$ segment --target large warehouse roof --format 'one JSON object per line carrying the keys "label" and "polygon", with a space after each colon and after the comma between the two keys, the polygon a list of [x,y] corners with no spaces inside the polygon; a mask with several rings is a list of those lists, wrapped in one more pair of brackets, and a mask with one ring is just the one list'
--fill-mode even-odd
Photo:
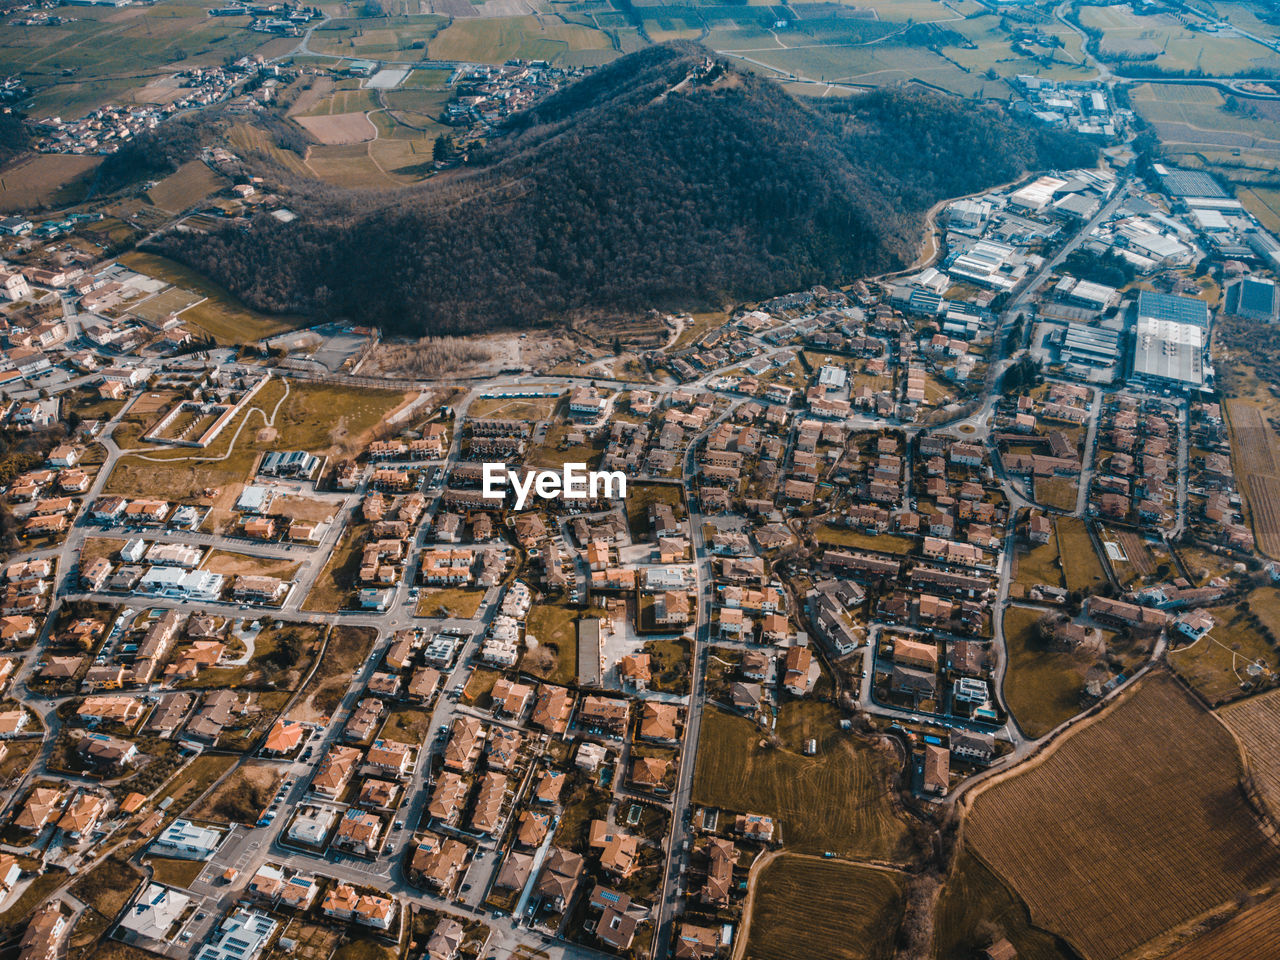
{"label": "large warehouse roof", "polygon": [[1170,196],[1183,198],[1194,197],[1223,198],[1228,196],[1218,183],[1208,174],[1198,171],[1155,165],[1154,170],[1160,178],[1164,188]]}
{"label": "large warehouse roof", "polygon": [[1138,300],[1137,315],[1140,322],[1143,318],[1186,324],[1191,324],[1207,329],[1209,322],[1209,310],[1206,302],[1198,299],[1176,296],[1148,291],[1140,291]]}
{"label": "large warehouse roof", "polygon": [[1137,323],[1137,333],[1134,358],[1134,376],[1156,378],[1199,387],[1204,381],[1203,358],[1204,330],[1195,324],[1183,323],[1140,316]]}

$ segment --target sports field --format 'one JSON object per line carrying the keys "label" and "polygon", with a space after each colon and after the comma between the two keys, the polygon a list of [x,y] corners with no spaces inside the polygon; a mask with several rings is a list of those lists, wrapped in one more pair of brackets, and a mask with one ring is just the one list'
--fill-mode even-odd
{"label": "sports field", "polygon": [[1262,832],[1238,785],[1242,766],[1234,742],[1226,730],[1166,673],[1155,673],[1097,719],[1076,729],[1021,772],[981,790],[972,800],[965,826],[965,840],[1028,903],[1034,922],[1065,937],[1087,960],[1111,960],[1244,892],[1280,880],[1280,850]]}

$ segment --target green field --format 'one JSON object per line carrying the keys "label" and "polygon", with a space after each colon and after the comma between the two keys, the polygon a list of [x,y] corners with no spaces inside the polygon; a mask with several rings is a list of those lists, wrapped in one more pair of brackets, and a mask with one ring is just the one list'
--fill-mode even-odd
{"label": "green field", "polygon": [[[870,745],[838,730],[836,709],[813,701],[792,701],[782,706],[777,725],[780,746],[768,745],[766,734],[751,721],[715,707],[704,714],[693,788],[694,803],[739,812],[753,812],[775,817],[784,845],[793,852],[818,853],[832,851],[842,856],[892,859],[904,855],[909,843],[906,825],[895,809],[887,785],[891,764]],[[818,754],[804,757],[801,746],[809,737],[818,740]]]}
{"label": "green field", "polygon": [[1280,57],[1254,41],[1242,38],[1217,36],[1190,30],[1174,17],[1166,14],[1138,15],[1128,6],[1084,6],[1079,9],[1080,23],[1103,32],[1102,49],[1104,53],[1137,55],[1155,54],[1154,64],[1166,71],[1200,72],[1206,75],[1228,75],[1263,72],[1280,66]]}
{"label": "green field", "polygon": [[895,872],[840,862],[784,854],[766,866],[756,877],[749,937],[744,956],[750,960],[805,960],[817,956],[834,960],[887,960],[894,955],[895,936],[904,910],[904,879]]}

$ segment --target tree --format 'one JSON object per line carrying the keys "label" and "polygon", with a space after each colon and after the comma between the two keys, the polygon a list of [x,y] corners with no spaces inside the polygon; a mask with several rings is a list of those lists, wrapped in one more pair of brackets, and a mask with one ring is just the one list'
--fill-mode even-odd
{"label": "tree", "polygon": [[435,140],[433,146],[433,159],[437,162],[447,162],[455,158],[457,153],[454,138],[449,134],[440,134]]}

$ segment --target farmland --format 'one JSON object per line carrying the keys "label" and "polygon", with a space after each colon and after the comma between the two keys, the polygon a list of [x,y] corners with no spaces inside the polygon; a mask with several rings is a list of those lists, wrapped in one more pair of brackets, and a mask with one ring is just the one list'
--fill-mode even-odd
{"label": "farmland", "polygon": [[[761,730],[748,720],[716,708],[705,711],[693,787],[694,803],[731,810],[764,813],[779,821],[782,838],[789,851],[819,853],[831,850],[842,856],[862,856],[886,859],[901,855],[907,842],[906,825],[892,805],[886,785],[891,763],[872,746],[838,730],[834,708],[811,702],[786,703],[778,719],[779,746],[770,746]],[[818,755],[806,758],[800,749],[804,740],[811,737],[818,741]]]}
{"label": "farmland", "polygon": [[756,877],[749,938],[744,955],[749,960],[805,960],[816,955],[833,960],[877,960],[894,956],[894,937],[903,914],[903,882],[898,873],[840,862],[783,854],[764,867]]}
{"label": "farmland", "polygon": [[1236,735],[1244,748],[1253,782],[1273,818],[1280,819],[1280,690],[1274,690],[1222,708],[1218,713]]}
{"label": "farmland", "polygon": [[6,169],[0,180],[0,213],[4,214],[49,206],[59,206],[79,199],[91,173],[101,161],[101,157],[77,155],[40,154],[29,157]]}
{"label": "farmland", "polygon": [[457,19],[428,42],[429,57],[438,60],[461,60],[500,64],[511,58],[542,59],[562,65],[594,65],[608,62],[620,54],[611,47],[610,38],[601,31],[584,26],[564,23],[548,17],[529,17]]}
{"label": "farmland", "polygon": [[162,180],[147,192],[147,196],[155,206],[171,213],[178,213],[186,210],[230,183],[201,161],[193,160],[183,165],[175,172]]}
{"label": "farmland", "polygon": [[1245,400],[1233,399],[1225,404],[1232,436],[1233,466],[1240,481],[1241,491],[1244,495],[1257,544],[1261,551],[1273,557],[1280,557],[1280,468],[1276,454],[1277,436],[1268,423],[1263,409]]}
{"label": "farmland", "polygon": [[[973,797],[965,835],[976,853],[1009,883],[1028,904],[1034,922],[1067,938],[1087,960],[1117,957],[1240,893],[1280,879],[1280,851],[1265,839],[1238,786],[1241,765],[1231,736],[1166,674],[1157,673],[1144,681],[1115,706],[1066,737],[1023,771],[994,783]],[[1071,791],[1071,803],[1062,803],[1064,791]]]}
{"label": "farmland", "polygon": [[1226,957],[1247,957],[1251,960],[1280,960],[1280,939],[1275,936],[1276,929],[1280,927],[1280,894],[1274,894],[1264,901],[1243,911],[1186,946],[1167,956],[1164,960],[1219,960]]}
{"label": "farmland", "polygon": [[1003,936],[1013,944],[1021,960],[1074,960],[1074,953],[1058,938],[1032,924],[1026,907],[1008,887],[965,847],[958,852],[936,904],[934,956],[937,960],[969,960],[995,936]]}

